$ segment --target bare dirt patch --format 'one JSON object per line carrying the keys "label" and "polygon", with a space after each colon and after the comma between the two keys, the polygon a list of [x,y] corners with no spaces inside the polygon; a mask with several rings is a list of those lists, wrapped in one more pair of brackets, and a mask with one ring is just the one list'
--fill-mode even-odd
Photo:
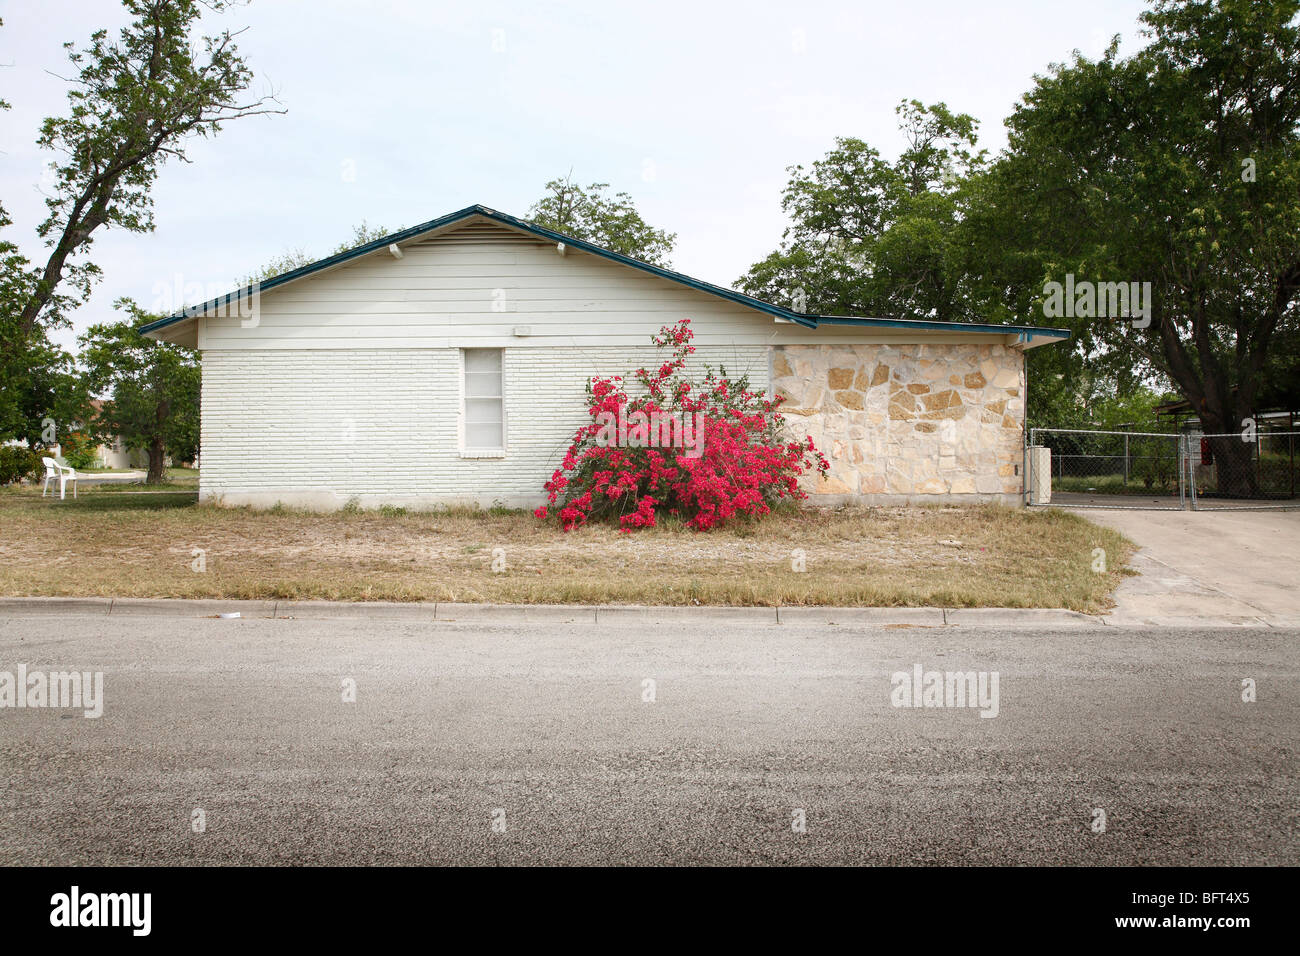
{"label": "bare dirt patch", "polygon": [[[566,533],[525,513],[451,512],[320,514],[197,506],[187,490],[165,494],[87,491],[77,501],[53,502],[27,490],[0,492],[0,593],[12,596],[87,596],[565,603],[1004,607],[1063,607],[1092,613],[1105,608],[1133,547],[1118,534],[1063,511],[1030,511],[1002,508],[894,508],[790,511],[705,534],[672,525],[629,535],[603,525]],[[1093,551],[1106,551],[1107,571],[1095,572]],[[191,570],[200,550],[205,571]],[[504,560],[505,571],[493,571],[494,557]]]}

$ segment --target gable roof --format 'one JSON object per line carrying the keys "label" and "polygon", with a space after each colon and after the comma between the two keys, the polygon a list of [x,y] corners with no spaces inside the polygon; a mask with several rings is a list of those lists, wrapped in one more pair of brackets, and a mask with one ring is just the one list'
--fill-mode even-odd
{"label": "gable roof", "polygon": [[481,205],[475,204],[444,216],[391,234],[349,250],[321,259],[254,285],[249,285],[141,327],[139,331],[147,335],[227,305],[372,253],[426,234],[442,230],[472,218],[484,219],[621,264],[811,329],[823,324],[987,333],[1019,333],[1018,338],[1030,346],[1034,337],[1060,339],[1069,338],[1069,330],[1034,327],[930,320],[886,319],[822,316],[798,312],[655,265],[616,252],[583,240],[568,236]]}

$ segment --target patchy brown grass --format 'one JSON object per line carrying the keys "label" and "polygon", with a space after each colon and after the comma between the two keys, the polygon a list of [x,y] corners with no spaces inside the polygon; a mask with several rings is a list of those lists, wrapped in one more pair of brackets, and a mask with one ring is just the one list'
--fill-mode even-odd
{"label": "patchy brown grass", "polygon": [[[1121,535],[1065,512],[979,507],[786,510],[760,522],[702,534],[673,525],[627,535],[603,526],[566,533],[525,513],[488,511],[315,513],[220,508],[196,504],[192,490],[152,491],[138,488],[84,489],[77,502],[41,500],[38,489],[0,490],[0,594],[11,596],[81,596],[559,603],[1002,607],[1061,607],[1090,612],[1104,609],[1133,549]],[[1092,551],[1099,546],[1107,551],[1108,573],[1092,572]],[[191,571],[194,549],[205,551],[206,572]],[[491,571],[495,548],[504,548],[506,571]],[[791,570],[796,548],[806,553],[806,572]]]}

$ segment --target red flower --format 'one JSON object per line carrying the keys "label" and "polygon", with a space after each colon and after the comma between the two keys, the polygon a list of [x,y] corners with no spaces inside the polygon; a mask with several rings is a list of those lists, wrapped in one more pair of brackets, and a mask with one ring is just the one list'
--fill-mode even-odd
{"label": "red flower", "polygon": [[[559,520],[566,531],[595,518],[618,517],[623,532],[656,525],[656,510],[662,506],[696,530],[706,530],[740,516],[763,516],[780,498],[805,498],[797,479],[811,469],[826,474],[829,465],[810,439],[783,441],[784,418],[775,410],[781,404],[749,389],[746,376],[733,381],[721,370],[708,369],[702,381],[693,384],[683,372],[693,348],[688,318],[672,326],[666,326],[652,339],[658,347],[672,350],[671,358],[661,363],[654,375],[642,367],[633,376],[646,393],[634,399],[624,390],[622,377],[593,377],[587,385],[589,423],[577,429],[559,467],[545,485],[549,502],[559,507]],[[597,417],[605,412],[621,420],[631,411],[692,427],[688,441],[683,427],[676,428],[673,447],[658,447],[664,431],[652,426],[649,444],[644,447],[597,445]],[[543,520],[551,513],[544,505],[533,513]]]}

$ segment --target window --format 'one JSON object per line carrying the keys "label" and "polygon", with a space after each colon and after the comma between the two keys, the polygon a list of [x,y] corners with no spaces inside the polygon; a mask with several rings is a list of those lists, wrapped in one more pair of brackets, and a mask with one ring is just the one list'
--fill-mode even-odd
{"label": "window", "polygon": [[505,454],[505,428],[502,361],[502,349],[465,349],[462,353],[463,381],[463,417],[462,454],[471,457],[499,457]]}

